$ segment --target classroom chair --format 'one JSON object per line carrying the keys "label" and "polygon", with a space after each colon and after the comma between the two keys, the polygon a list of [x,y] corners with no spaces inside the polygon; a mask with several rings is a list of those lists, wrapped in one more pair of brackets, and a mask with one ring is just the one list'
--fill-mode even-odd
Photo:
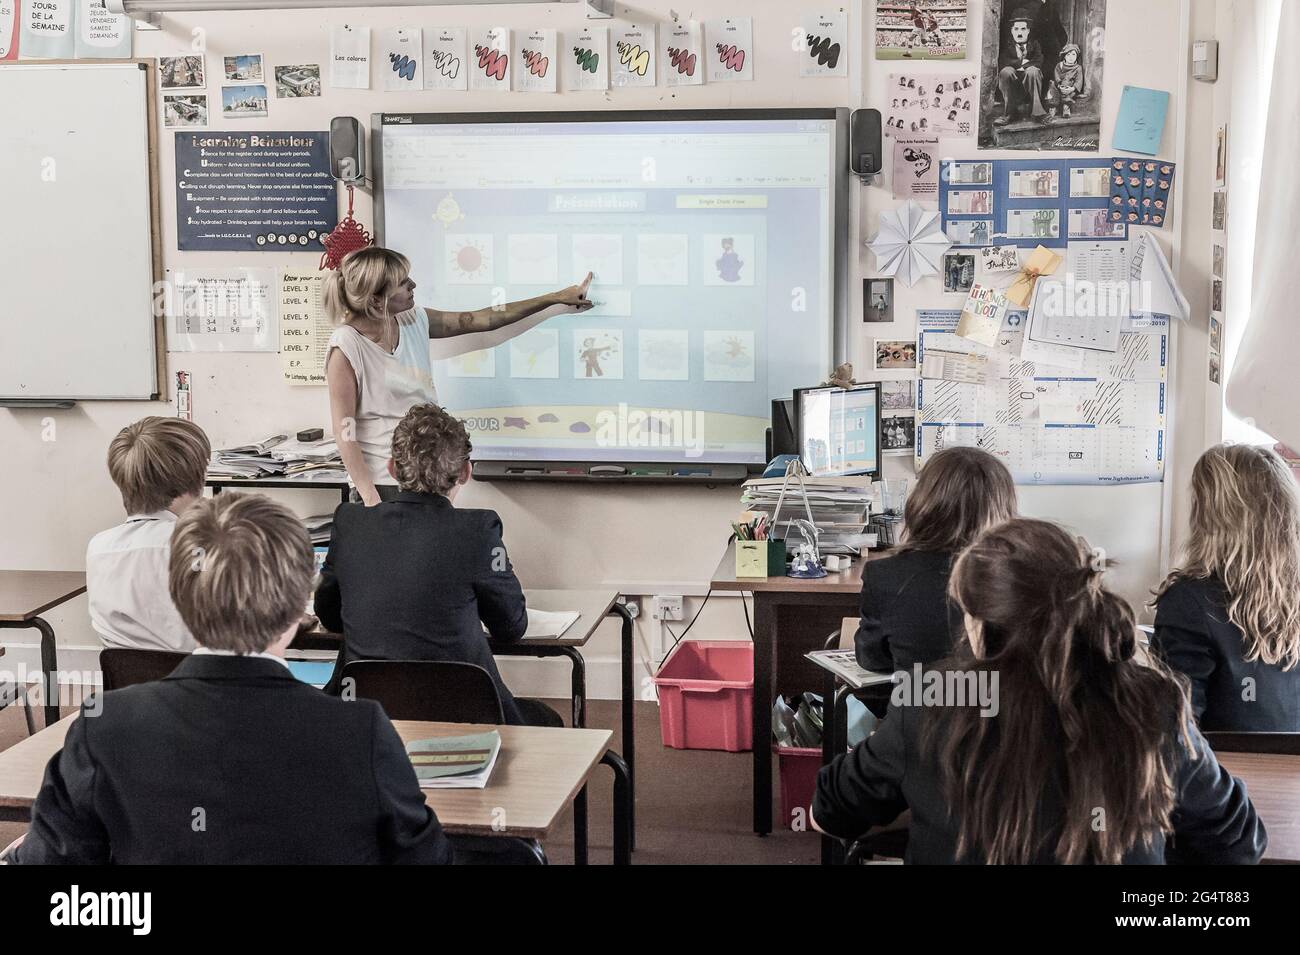
{"label": "classroom chair", "polygon": [[[484,668],[470,663],[435,661],[362,661],[349,662],[342,671],[342,686],[350,687],[356,698],[369,699],[379,702],[390,719],[432,722],[460,722],[499,725],[505,723],[504,712],[495,684]],[[452,836],[452,840],[458,854],[489,864],[547,865],[545,853],[538,840],[506,840],[488,837]]]}
{"label": "classroom chair", "polygon": [[907,849],[910,829],[906,828],[894,828],[858,838],[845,849],[844,865],[864,865],[876,860],[900,860],[904,858]]}
{"label": "classroom chair", "polygon": [[160,680],[171,674],[188,655],[180,652],[124,648],[107,648],[101,651],[100,660],[104,692],[124,688],[132,685]]}
{"label": "classroom chair", "polygon": [[371,699],[380,703],[390,719],[433,722],[462,722],[498,725],[505,722],[504,712],[494,681],[484,668],[470,663],[435,661],[384,661],[362,660],[348,663],[343,670],[342,679],[357,698]]}
{"label": "classroom chair", "polygon": [[1216,753],[1247,753],[1293,755],[1300,755],[1300,732],[1251,732],[1207,731],[1202,734]]}

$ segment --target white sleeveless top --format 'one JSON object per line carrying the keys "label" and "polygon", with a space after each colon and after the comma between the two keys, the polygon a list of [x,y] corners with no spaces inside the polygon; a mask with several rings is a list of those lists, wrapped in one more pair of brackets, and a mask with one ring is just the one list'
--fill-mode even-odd
{"label": "white sleeveless top", "polygon": [[341,325],[333,332],[328,343],[329,351],[339,348],[350,363],[357,379],[358,405],[356,420],[356,439],[375,484],[391,485],[396,483],[386,469],[391,453],[392,436],[397,424],[411,407],[424,403],[436,403],[437,398],[432,376],[428,316],[424,308],[417,306],[397,316],[400,337],[396,350],[392,354],[348,325]]}

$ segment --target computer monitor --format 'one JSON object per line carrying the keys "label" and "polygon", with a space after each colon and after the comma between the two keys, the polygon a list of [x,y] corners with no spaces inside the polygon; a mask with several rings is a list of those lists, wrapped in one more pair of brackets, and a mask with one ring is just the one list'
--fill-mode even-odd
{"label": "computer monitor", "polygon": [[778,455],[799,454],[798,445],[795,435],[795,419],[793,398],[786,399],[772,399],[771,404],[771,418],[770,439],[767,457],[769,461]]}
{"label": "computer monitor", "polygon": [[881,468],[881,395],[879,381],[854,385],[849,388],[823,387],[798,389],[794,392],[796,435],[801,460],[813,476],[822,477],[860,475],[879,476]]}

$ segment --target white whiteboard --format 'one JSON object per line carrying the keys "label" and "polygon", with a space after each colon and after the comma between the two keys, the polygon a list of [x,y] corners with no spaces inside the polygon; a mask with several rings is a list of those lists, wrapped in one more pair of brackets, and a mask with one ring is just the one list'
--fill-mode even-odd
{"label": "white whiteboard", "polygon": [[141,63],[104,64],[22,64],[0,67],[0,181],[4,186],[3,223],[0,227],[0,271],[4,276],[4,307],[0,312],[0,398],[149,399],[158,393],[153,289],[154,273],[151,226],[150,73]]}

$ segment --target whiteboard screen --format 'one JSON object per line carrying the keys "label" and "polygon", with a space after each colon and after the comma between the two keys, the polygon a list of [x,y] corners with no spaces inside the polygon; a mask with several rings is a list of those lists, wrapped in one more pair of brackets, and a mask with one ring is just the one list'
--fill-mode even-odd
{"label": "whiteboard screen", "polygon": [[843,206],[843,114],[825,109],[578,113],[386,115],[377,118],[382,164],[382,242],[411,258],[417,303],[441,310],[471,310],[548,293],[594,273],[591,312],[553,318],[494,348],[434,363],[440,401],[467,421],[477,460],[527,460],[763,463],[771,400],[823,381],[832,364],[837,296],[836,211]]}
{"label": "whiteboard screen", "polygon": [[157,394],[150,193],[149,72],[139,63],[109,64],[24,64],[0,67],[0,181],[5,188],[0,257],[5,299],[0,319],[0,398],[147,399]]}

